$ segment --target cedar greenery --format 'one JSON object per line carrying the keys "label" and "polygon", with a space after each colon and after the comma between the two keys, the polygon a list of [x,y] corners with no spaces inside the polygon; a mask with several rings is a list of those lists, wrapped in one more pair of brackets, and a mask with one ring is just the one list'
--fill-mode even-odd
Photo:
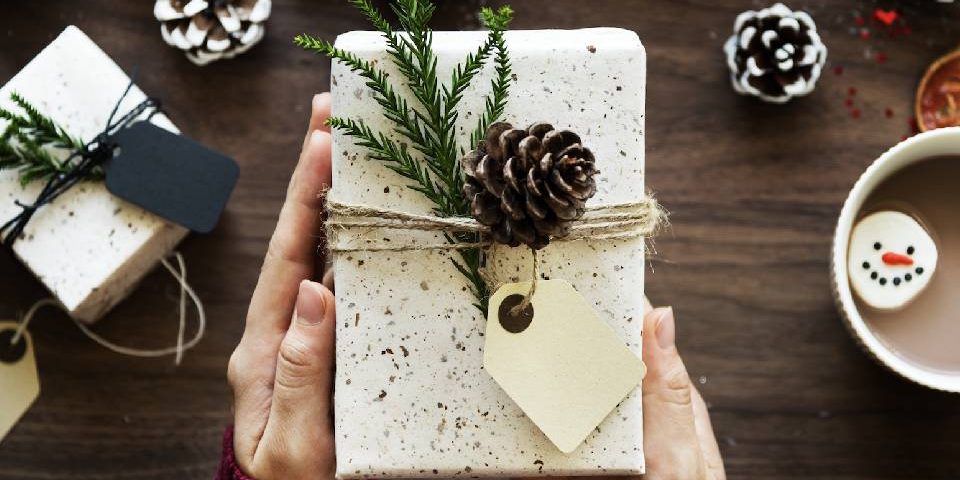
{"label": "cedar greenery", "polygon": [[[412,105],[399,95],[386,74],[372,63],[336,47],[330,42],[305,34],[296,37],[295,42],[302,47],[341,62],[364,79],[387,118],[394,124],[394,132],[404,140],[400,144],[382,132],[375,132],[361,120],[333,117],[327,123],[354,138],[358,145],[367,149],[371,158],[385,162],[388,168],[411,181],[410,188],[421,193],[433,202],[435,215],[444,216],[469,216],[469,204],[462,194],[464,179],[459,159],[478,145],[488,127],[503,115],[509,93],[512,71],[504,34],[512,20],[513,12],[509,7],[480,10],[480,19],[489,32],[485,41],[453,69],[448,83],[443,84],[438,80],[437,59],[433,50],[433,31],[427,26],[435,11],[435,5],[429,0],[395,0],[391,5],[398,18],[402,31],[396,31],[370,0],[350,0],[385,38],[389,56],[403,77],[403,85],[410,90],[416,102]],[[459,116],[459,105],[467,88],[491,58],[495,66],[495,76],[491,82],[491,90],[467,148],[456,144],[456,126]],[[460,261],[452,259],[455,266],[470,282],[477,301],[476,306],[485,313],[490,292],[480,273],[486,258],[480,249],[460,250]],[[452,242],[478,242],[477,234],[456,234],[446,238]]]}
{"label": "cedar greenery", "polygon": [[[10,98],[24,113],[18,114],[8,109],[0,107],[0,120],[8,122],[7,126],[0,135],[0,170],[9,169],[18,170],[20,183],[24,185],[36,180],[48,180],[54,176],[70,170],[70,165],[58,158],[56,150],[73,152],[85,146],[80,140],[71,136],[61,127],[14,91]],[[95,178],[102,177],[102,171],[98,169],[91,174]]]}

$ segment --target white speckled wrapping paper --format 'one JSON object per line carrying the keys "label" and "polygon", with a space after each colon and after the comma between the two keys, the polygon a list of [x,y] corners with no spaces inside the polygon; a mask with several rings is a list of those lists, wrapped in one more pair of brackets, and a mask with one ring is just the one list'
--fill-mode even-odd
{"label": "white speckled wrapping paper", "polygon": [[[73,317],[88,323],[95,321],[126,296],[141,278],[188,233],[186,229],[172,224],[110,194],[101,182],[83,182],[37,211],[27,226],[22,237],[14,243],[13,252],[45,285]],[[16,91],[61,125],[72,135],[88,142],[103,130],[110,112],[129,83],[129,78],[107,55],[80,30],[71,25],[0,90],[0,105],[16,110],[10,99],[10,93]],[[38,181],[21,188],[16,171],[0,171],[0,224],[21,212],[14,200],[32,204],[44,184]],[[127,112],[147,97],[135,85],[120,106],[119,115]],[[179,132],[164,115],[156,115],[151,122],[174,132]],[[0,129],[7,123],[0,121]]]}
{"label": "white speckled wrapping paper", "polygon": [[[474,299],[449,259],[453,252],[364,252],[339,255],[335,261],[338,318],[335,414],[338,475],[343,478],[380,477],[587,475],[643,474],[641,390],[635,389],[571,455],[561,454],[481,367],[485,320],[472,305]],[[578,132],[595,153],[601,172],[592,205],[636,201],[644,196],[644,142],[645,52],[636,34],[622,29],[599,28],[569,31],[513,31],[506,34],[516,77],[504,119],[522,127],[539,120]],[[540,255],[544,277],[567,279],[582,293],[635,353],[641,354],[644,260],[643,239],[612,241],[553,243]],[[418,213],[430,213],[430,202],[405,186],[405,182],[342,134],[335,133],[333,197],[342,202],[366,204]],[[362,119],[377,131],[393,132],[361,78],[337,62],[333,68],[333,111],[336,116]],[[436,32],[435,41],[441,79],[486,37],[484,32]],[[339,37],[336,45],[386,68],[395,84],[401,78],[386,54],[382,37],[372,32],[350,32]],[[528,250],[498,247],[491,255],[499,281],[528,280],[532,270]],[[466,93],[460,109],[460,142],[465,146],[489,88],[492,64]],[[421,235],[435,239],[430,233],[390,231],[389,235]]]}

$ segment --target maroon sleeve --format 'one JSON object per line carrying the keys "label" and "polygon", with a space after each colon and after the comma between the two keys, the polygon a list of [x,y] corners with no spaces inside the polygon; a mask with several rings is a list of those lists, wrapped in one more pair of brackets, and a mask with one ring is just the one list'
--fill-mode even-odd
{"label": "maroon sleeve", "polygon": [[222,455],[218,470],[213,480],[254,480],[253,478],[246,475],[240,468],[237,463],[234,450],[234,430],[232,426],[226,429],[223,436]]}

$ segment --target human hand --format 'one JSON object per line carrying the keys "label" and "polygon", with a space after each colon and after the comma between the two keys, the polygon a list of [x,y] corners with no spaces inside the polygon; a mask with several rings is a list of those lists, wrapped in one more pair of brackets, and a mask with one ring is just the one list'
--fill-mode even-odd
{"label": "human hand", "polygon": [[332,289],[311,280],[323,274],[318,267],[317,245],[322,233],[323,201],[319,194],[331,184],[331,136],[324,124],[330,113],[330,94],[320,94],[313,98],[311,120],[299,161],[291,179],[276,229],[273,233],[258,282],[250,303],[244,334],[229,362],[228,376],[235,398],[234,450],[238,464],[245,473],[259,480],[283,479],[288,480],[333,478],[335,463],[332,411],[332,387],[334,358],[335,304]]}
{"label": "human hand", "polygon": [[648,303],[644,321],[643,360],[647,367],[647,374],[643,382],[644,449],[646,458],[646,473],[644,480],[726,480],[724,468],[705,402],[691,381],[676,347],[674,313],[671,307],[653,309]]}
{"label": "human hand", "polygon": [[[243,338],[229,361],[228,377],[235,393],[235,423],[234,446],[239,466],[258,480],[316,478],[332,478],[335,467],[333,431],[331,414],[335,311],[331,276],[324,277],[325,286],[310,280],[318,276],[316,248],[322,228],[322,200],[317,194],[331,183],[331,138],[323,125],[331,110],[329,94],[315,97],[310,126],[250,306]],[[649,370],[643,388],[647,469],[646,479],[694,479],[725,480],[725,474],[705,403],[691,382],[674,343],[675,328],[672,309],[648,307],[644,328],[644,360]]]}

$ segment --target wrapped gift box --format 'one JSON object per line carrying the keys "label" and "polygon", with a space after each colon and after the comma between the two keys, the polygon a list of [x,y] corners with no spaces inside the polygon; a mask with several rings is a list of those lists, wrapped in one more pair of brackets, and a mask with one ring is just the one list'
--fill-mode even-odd
{"label": "wrapped gift box", "polygon": [[[475,307],[465,279],[451,264],[447,250],[408,252],[361,252],[338,255],[335,260],[338,320],[335,414],[338,473],[341,478],[451,476],[610,475],[641,474],[644,470],[641,397],[639,388],[633,391],[572,454],[562,454],[524,414],[481,367],[485,320]],[[521,127],[540,120],[578,132],[597,157],[599,190],[589,205],[639,201],[644,195],[644,134],[645,52],[635,32],[600,28],[570,31],[512,31],[506,35],[515,75],[505,119]],[[643,312],[644,240],[554,242],[540,254],[543,277],[567,279],[583,294],[632,351],[640,356]],[[342,202],[429,215],[431,204],[349,138],[335,132],[333,197]],[[332,71],[334,115],[364,120],[376,131],[394,131],[360,77],[337,62]],[[484,32],[436,32],[434,40],[441,79],[486,37]],[[335,44],[385,69],[396,83],[401,77],[388,56],[382,36],[374,32],[351,32],[340,36]],[[465,94],[460,111],[459,144],[465,145],[481,111],[493,72],[491,64]],[[490,253],[494,271],[500,281],[529,281],[531,268],[529,250],[498,247]],[[436,241],[432,233],[390,231],[368,235],[423,235]]]}
{"label": "wrapped gift box", "polygon": [[[43,283],[73,317],[88,323],[96,320],[126,296],[142,277],[186,235],[188,231],[111,195],[100,181],[79,184],[36,212],[20,238],[13,245],[13,252]],[[85,141],[92,139],[102,131],[113,108],[131,79],[92,41],[76,27],[70,26],[0,90],[0,104],[7,108],[16,109],[10,100],[10,92],[17,92],[64,128],[68,133]],[[44,182],[34,182],[21,188],[16,170],[0,171],[0,220],[5,221],[21,212],[15,200],[28,204],[35,201]],[[119,107],[119,115],[125,113],[147,98],[135,85]],[[164,115],[156,115],[150,121],[170,131],[177,132],[176,128]]]}

